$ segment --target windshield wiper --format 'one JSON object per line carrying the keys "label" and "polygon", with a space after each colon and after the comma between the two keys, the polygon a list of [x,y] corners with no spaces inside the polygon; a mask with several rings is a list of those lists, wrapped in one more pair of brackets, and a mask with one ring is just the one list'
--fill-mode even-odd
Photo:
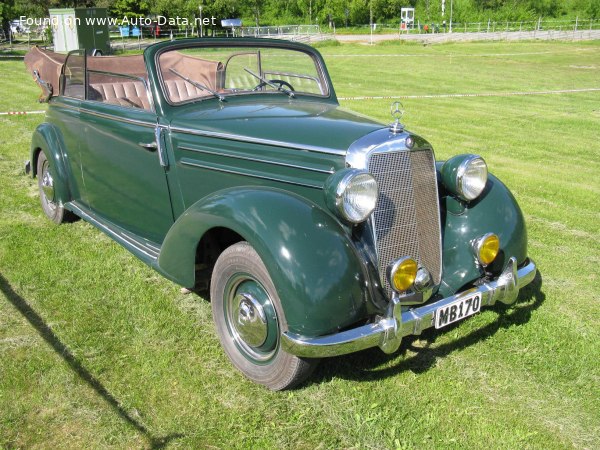
{"label": "windshield wiper", "polygon": [[291,91],[282,87],[283,86],[279,86],[272,82],[246,68],[244,68],[244,70],[264,83],[276,89],[277,90],[286,94],[291,98],[295,98],[295,94]]}
{"label": "windshield wiper", "polygon": [[212,90],[206,86],[202,84],[190,79],[172,68],[168,69],[173,73],[192,85],[204,91],[206,91],[214,95],[221,102],[225,101],[225,97],[217,92]]}

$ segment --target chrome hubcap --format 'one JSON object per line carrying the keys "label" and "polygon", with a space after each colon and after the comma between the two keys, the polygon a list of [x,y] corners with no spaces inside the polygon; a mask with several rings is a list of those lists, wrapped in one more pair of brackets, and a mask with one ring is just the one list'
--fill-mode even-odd
{"label": "chrome hubcap", "polygon": [[43,192],[46,198],[50,202],[54,202],[54,186],[53,179],[46,165],[45,166],[42,175],[41,184]]}
{"label": "chrome hubcap", "polygon": [[231,338],[240,352],[249,360],[258,364],[264,364],[274,357],[277,352],[279,341],[279,327],[276,313],[268,294],[261,284],[252,277],[246,274],[237,274],[228,282],[225,299],[225,317]]}
{"label": "chrome hubcap", "polygon": [[235,320],[234,327],[239,335],[246,343],[252,347],[259,347],[265,342],[268,332],[268,328],[267,321],[263,307],[258,301],[249,294],[244,293],[237,295],[234,299],[234,307],[233,316]]}

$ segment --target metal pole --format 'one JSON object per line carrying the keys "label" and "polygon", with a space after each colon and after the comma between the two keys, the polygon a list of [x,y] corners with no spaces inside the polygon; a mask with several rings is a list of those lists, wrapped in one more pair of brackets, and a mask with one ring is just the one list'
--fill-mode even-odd
{"label": "metal pole", "polygon": [[370,2],[370,43],[372,46],[373,42],[373,21],[372,6],[372,2]]}
{"label": "metal pole", "polygon": [[200,26],[199,24],[200,32],[200,37],[203,37],[203,25],[202,20],[203,22],[202,13],[202,5],[199,6],[200,20]]}
{"label": "metal pole", "polygon": [[450,17],[450,19],[449,32],[452,33],[452,27],[453,9],[453,0],[451,0]]}

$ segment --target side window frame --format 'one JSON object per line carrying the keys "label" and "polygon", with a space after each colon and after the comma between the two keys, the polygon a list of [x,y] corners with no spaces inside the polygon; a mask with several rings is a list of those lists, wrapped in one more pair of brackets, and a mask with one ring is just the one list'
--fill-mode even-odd
{"label": "side window frame", "polygon": [[[78,100],[87,100],[87,88],[88,84],[87,79],[87,55],[85,49],[80,49],[78,50],[74,50],[69,52],[62,67],[60,77],[60,95],[64,97],[71,98]],[[74,56],[83,57],[83,64],[81,68],[83,75],[83,97],[81,98],[74,96],[65,94],[67,79],[66,71],[69,70],[69,61]]]}

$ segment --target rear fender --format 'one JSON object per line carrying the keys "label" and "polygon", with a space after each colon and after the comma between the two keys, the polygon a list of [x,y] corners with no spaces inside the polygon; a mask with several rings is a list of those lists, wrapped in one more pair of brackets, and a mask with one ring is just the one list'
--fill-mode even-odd
{"label": "rear fender", "polygon": [[368,293],[366,272],[356,249],[339,223],[329,213],[301,197],[279,189],[242,187],[220,191],[192,205],[175,223],[165,238],[158,261],[158,269],[171,279],[185,286],[192,286],[194,282],[194,268],[197,245],[205,233],[216,227],[225,227],[237,233],[252,245],[264,262],[278,292],[290,331],[307,336],[315,336],[334,332],[365,317]]}
{"label": "rear fender", "polygon": [[37,127],[32,136],[31,151],[31,172],[34,179],[37,175],[37,163],[40,151],[43,151],[50,163],[49,167],[50,173],[54,181],[55,197],[60,203],[68,202],[71,198],[69,187],[69,177],[67,167],[64,162],[63,155],[63,143],[58,130],[52,125],[48,123],[42,123]]}

